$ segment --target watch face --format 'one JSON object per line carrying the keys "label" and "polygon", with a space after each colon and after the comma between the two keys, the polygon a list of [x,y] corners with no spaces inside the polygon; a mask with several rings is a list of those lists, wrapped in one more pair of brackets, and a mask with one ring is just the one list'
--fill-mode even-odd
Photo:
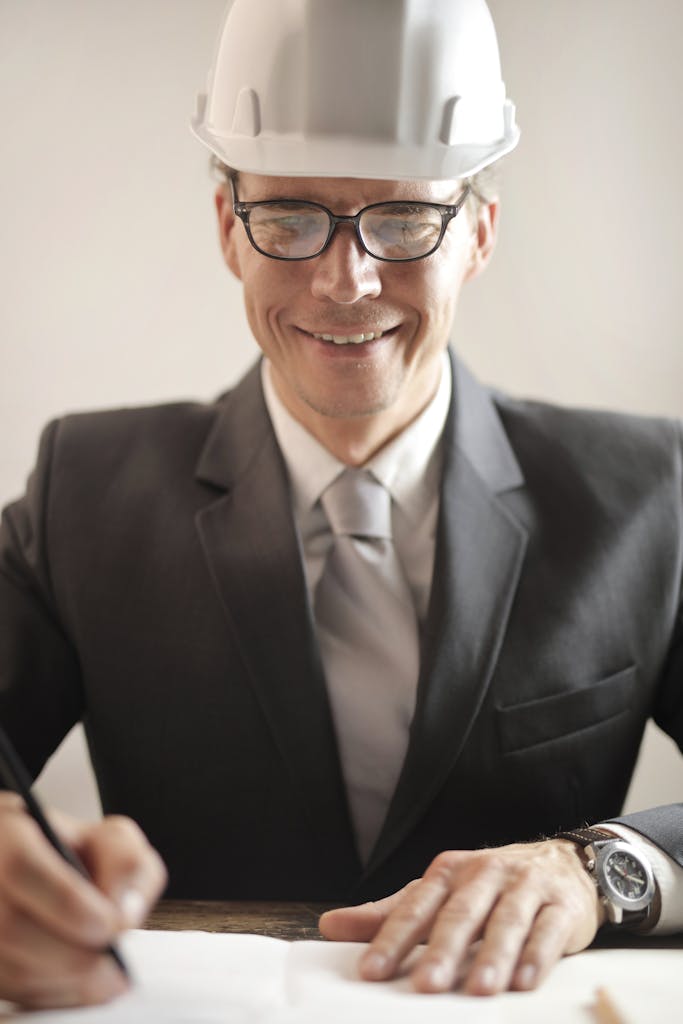
{"label": "watch face", "polygon": [[624,901],[633,902],[641,900],[645,895],[648,885],[648,878],[645,870],[641,862],[629,853],[621,850],[616,850],[611,852],[605,860],[603,867],[604,877],[613,891]]}

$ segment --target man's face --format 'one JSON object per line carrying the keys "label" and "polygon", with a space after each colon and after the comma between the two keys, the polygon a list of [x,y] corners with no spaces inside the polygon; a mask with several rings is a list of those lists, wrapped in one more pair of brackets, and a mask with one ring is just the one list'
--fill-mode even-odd
{"label": "man's face", "polygon": [[[447,345],[462,284],[486,263],[494,242],[496,206],[485,207],[478,226],[465,208],[449,225],[439,250],[415,262],[385,263],[363,252],[351,225],[340,225],[328,248],[319,256],[305,261],[280,261],[263,256],[251,246],[242,223],[234,218],[229,188],[219,189],[216,198],[225,261],[243,283],[247,316],[257,342],[272,364],[274,385],[289,411],[319,438],[332,428],[368,429],[384,442],[408,424],[430,400],[438,383],[441,354]],[[454,203],[463,190],[459,182],[402,182],[375,180],[270,177],[240,173],[238,187],[239,200],[247,202],[282,198],[316,201],[340,215],[354,214],[363,207],[378,202],[414,200]],[[375,336],[360,343],[342,339]]]}

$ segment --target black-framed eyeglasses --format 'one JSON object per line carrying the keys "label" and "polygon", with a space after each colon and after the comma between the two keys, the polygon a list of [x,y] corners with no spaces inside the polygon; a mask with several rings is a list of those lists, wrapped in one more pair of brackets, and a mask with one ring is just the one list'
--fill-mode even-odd
{"label": "black-framed eyeglasses", "polygon": [[436,251],[443,239],[449,223],[461,210],[470,192],[467,184],[454,205],[448,205],[409,200],[377,203],[365,207],[353,216],[338,216],[321,204],[286,198],[253,202],[240,202],[237,197],[234,180],[230,179],[234,213],[243,221],[249,241],[258,252],[270,258],[282,260],[307,260],[320,255],[328,247],[339,224],[348,223],[353,225],[359,243],[364,251],[376,259],[388,262],[407,262],[422,259]]}

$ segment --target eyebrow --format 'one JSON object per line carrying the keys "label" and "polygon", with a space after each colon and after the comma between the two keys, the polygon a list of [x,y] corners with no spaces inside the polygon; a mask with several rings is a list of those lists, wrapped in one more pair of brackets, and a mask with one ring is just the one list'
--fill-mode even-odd
{"label": "eyebrow", "polygon": [[[441,206],[454,206],[461,194],[462,190],[448,199],[423,198],[412,196],[385,198],[377,198],[369,202],[363,202],[359,200],[354,204],[356,211],[380,204],[392,204],[407,205],[419,203],[423,203]],[[280,193],[257,198],[245,198],[240,196],[240,202],[248,203],[271,202],[293,202],[312,203],[335,212],[333,208],[337,203],[330,205],[321,198],[314,198],[309,195],[296,195]]]}

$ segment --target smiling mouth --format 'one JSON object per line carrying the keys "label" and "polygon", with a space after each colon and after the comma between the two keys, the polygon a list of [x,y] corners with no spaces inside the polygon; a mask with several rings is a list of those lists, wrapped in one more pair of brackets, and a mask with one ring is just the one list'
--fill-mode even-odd
{"label": "smiling mouth", "polygon": [[323,334],[311,333],[311,336],[318,340],[330,342],[336,345],[359,345],[371,341],[380,339],[387,332],[383,331],[373,332],[348,335]]}

